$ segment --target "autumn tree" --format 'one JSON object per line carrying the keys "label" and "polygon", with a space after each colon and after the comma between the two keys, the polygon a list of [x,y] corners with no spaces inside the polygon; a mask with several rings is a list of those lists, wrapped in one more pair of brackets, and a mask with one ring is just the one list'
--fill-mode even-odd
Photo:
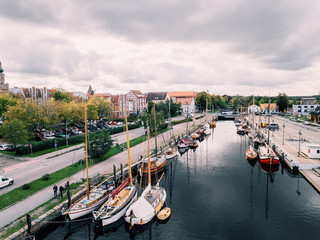
{"label": "autumn tree", "polygon": [[100,119],[104,117],[109,118],[111,118],[112,109],[112,105],[110,101],[100,96],[93,96],[88,99],[87,107],[88,109],[88,119],[92,119],[90,120],[96,119]]}
{"label": "autumn tree", "polygon": [[18,100],[17,104],[13,106],[9,106],[8,110],[5,114],[4,112],[5,121],[11,121],[14,119],[20,120],[26,127],[29,131],[33,131],[34,129],[39,127],[42,126],[47,126],[50,120],[44,113],[44,111],[42,107],[34,102],[30,100],[22,101],[24,100]]}
{"label": "autumn tree", "polygon": [[17,99],[18,101],[17,97],[14,96],[10,94],[2,94],[4,95],[0,95],[0,116],[4,115],[2,114],[6,112],[7,112],[9,106],[13,106],[17,104]]}
{"label": "autumn tree", "polygon": [[23,144],[27,142],[31,137],[31,135],[30,131],[28,131],[26,127],[21,120],[16,119],[12,119],[4,122],[2,126],[0,127],[0,131],[2,136],[5,141],[15,146],[15,147],[19,144]]}
{"label": "autumn tree", "polygon": [[71,92],[67,92],[62,88],[60,87],[54,91],[53,97],[55,101],[61,101],[69,103],[70,102],[73,100],[73,97]]}

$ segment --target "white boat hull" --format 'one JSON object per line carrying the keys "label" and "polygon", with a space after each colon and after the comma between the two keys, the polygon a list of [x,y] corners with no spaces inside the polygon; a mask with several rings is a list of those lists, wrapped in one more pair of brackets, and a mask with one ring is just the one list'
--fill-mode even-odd
{"label": "white boat hull", "polygon": [[102,226],[105,226],[113,223],[119,220],[120,218],[124,216],[127,210],[132,203],[137,197],[137,193],[135,193],[135,195],[131,201],[130,200],[129,204],[116,214],[115,215],[111,215],[111,216],[107,218],[103,218],[102,221]]}
{"label": "white boat hull", "polygon": [[80,209],[74,210],[69,211],[68,217],[69,215],[70,220],[73,220],[81,217],[91,213],[93,211],[99,208],[99,206],[105,202],[107,198],[108,197],[104,198],[99,201],[91,206],[87,208]]}

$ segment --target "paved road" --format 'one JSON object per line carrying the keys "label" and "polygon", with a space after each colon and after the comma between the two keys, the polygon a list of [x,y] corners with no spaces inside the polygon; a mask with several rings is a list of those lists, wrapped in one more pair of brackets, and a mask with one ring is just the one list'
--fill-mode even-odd
{"label": "paved road", "polygon": [[[80,160],[85,158],[84,144],[79,144],[79,145],[66,149],[61,150],[45,155],[33,158],[26,158],[18,162],[17,164],[6,167],[2,167],[0,170],[1,175],[4,175],[13,178],[15,182],[12,186],[10,186],[0,189],[0,195],[10,191],[27,183],[37,179],[47,173],[49,174],[58,170],[66,167]],[[123,132],[118,134],[112,135],[112,138],[115,142],[120,144],[126,142],[126,134],[127,133]],[[130,139],[133,139],[143,135],[144,131],[143,127],[129,131],[129,135]]]}
{"label": "paved road", "polygon": [[[80,160],[85,158],[84,144],[80,144],[70,148],[57,151],[46,155],[33,158],[23,158],[19,159],[19,161],[12,159],[16,164],[8,164],[11,166],[0,165],[0,174],[14,179],[14,185],[10,186],[0,189],[0,195],[1,195],[32,181],[38,179],[45,174],[55,172],[72,164]],[[120,144],[125,143],[127,140],[126,132],[115,134],[111,136],[114,141],[114,146],[116,143]],[[129,138],[134,139],[145,134],[144,128],[140,127],[129,131]],[[180,120],[186,118],[183,116],[179,116],[171,119],[175,120]],[[2,163],[10,161],[11,160],[5,159]]]}

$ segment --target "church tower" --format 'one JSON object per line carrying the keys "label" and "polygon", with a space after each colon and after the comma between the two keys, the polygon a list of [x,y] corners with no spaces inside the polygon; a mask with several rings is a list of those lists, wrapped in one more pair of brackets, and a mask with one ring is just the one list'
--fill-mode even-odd
{"label": "church tower", "polygon": [[6,85],[5,80],[5,74],[3,73],[4,71],[1,64],[1,60],[0,63],[0,93],[8,93],[9,89],[9,86],[8,82]]}

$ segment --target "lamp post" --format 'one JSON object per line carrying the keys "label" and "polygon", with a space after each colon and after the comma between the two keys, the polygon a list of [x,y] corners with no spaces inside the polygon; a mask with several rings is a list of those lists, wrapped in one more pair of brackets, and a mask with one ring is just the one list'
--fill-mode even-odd
{"label": "lamp post", "polygon": [[302,133],[300,129],[298,133],[299,137],[299,150],[298,155],[300,158],[300,140]]}
{"label": "lamp post", "polygon": [[284,145],[284,134],[285,124],[284,122],[282,128],[283,126],[283,138],[282,145]]}

